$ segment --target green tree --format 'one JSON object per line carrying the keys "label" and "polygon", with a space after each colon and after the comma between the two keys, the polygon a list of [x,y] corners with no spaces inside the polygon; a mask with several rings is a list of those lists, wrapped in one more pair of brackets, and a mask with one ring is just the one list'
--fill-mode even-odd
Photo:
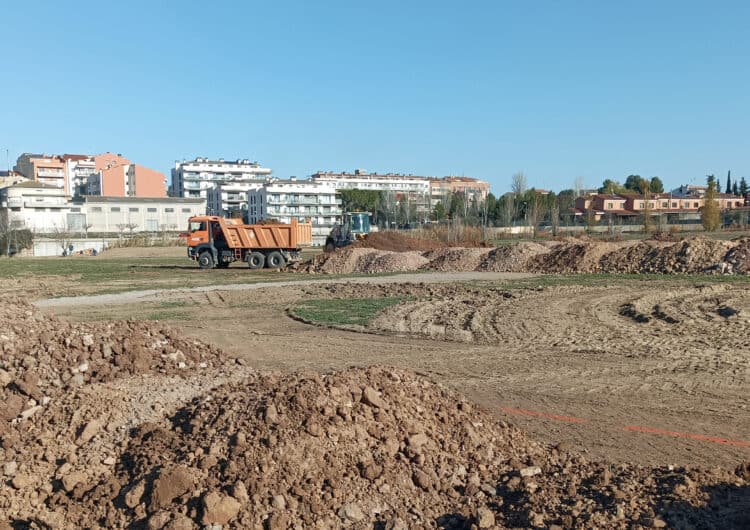
{"label": "green tree", "polygon": [[616,194],[625,192],[626,190],[620,183],[611,179],[604,179],[602,186],[598,188],[598,192],[604,194]]}
{"label": "green tree", "polygon": [[575,203],[576,196],[576,191],[572,189],[568,189],[560,191],[556,198],[558,209],[558,211],[563,213],[574,207]]}
{"label": "green tree", "polygon": [[733,182],[732,189],[732,194],[736,196],[740,195],[739,190],[738,182],[736,180]]}
{"label": "green tree", "polygon": [[664,193],[664,186],[662,181],[657,175],[651,179],[649,184],[649,188],[652,193]]}
{"label": "green tree", "polygon": [[451,219],[462,219],[466,217],[466,198],[464,193],[458,192],[454,192],[451,197],[449,209],[448,214]]}
{"label": "green tree", "polygon": [[705,230],[711,232],[715,231],[719,228],[720,222],[720,214],[719,205],[716,200],[717,188],[717,184],[714,175],[707,175],[707,188],[703,207],[701,208],[702,223]]}
{"label": "green tree", "polygon": [[341,198],[343,211],[363,211],[371,213],[376,216],[381,206],[381,191],[369,190],[350,189],[348,190],[339,190],[339,195]]}
{"label": "green tree", "polygon": [[748,198],[748,185],[746,180],[744,176],[740,179],[739,190],[739,194],[745,198]]}
{"label": "green tree", "polygon": [[435,205],[432,212],[433,220],[438,221],[444,220],[446,216],[445,208],[442,201],[438,201]]}
{"label": "green tree", "polygon": [[726,184],[725,193],[727,194],[731,194],[732,192],[731,172],[732,171],[728,171]]}
{"label": "green tree", "polygon": [[641,188],[641,181],[643,180],[640,175],[629,175],[626,180],[624,185],[625,189],[638,192]]}

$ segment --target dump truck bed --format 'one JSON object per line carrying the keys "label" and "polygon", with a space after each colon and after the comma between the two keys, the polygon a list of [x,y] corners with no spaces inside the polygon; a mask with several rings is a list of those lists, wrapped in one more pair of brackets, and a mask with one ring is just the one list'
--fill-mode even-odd
{"label": "dump truck bed", "polygon": [[312,223],[301,223],[293,219],[291,224],[261,224],[245,225],[233,219],[222,219],[221,220],[228,247],[233,248],[258,249],[286,249],[290,250],[312,245]]}

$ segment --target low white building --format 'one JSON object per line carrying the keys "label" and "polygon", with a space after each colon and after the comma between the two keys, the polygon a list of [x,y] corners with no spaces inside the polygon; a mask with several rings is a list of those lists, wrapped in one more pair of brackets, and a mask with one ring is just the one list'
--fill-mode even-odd
{"label": "low white building", "polygon": [[27,181],[0,189],[0,214],[18,228],[27,228],[38,234],[50,234],[60,231],[116,234],[117,233],[171,231],[184,230],[187,226],[187,218],[196,215],[205,215],[207,202],[203,199],[88,196],[71,199],[67,197],[63,188],[43,184],[33,181]]}
{"label": "low white building", "polygon": [[175,162],[175,167],[171,170],[173,192],[175,196],[190,198],[208,198],[208,191],[219,184],[256,183],[266,181],[271,175],[272,171],[268,168],[261,167],[259,163],[244,159],[226,161],[225,159],[211,160],[204,157],[199,157],[191,161]]}
{"label": "low white building", "polygon": [[249,191],[258,191],[265,183],[261,181],[253,182],[234,182],[220,183],[207,191],[207,214],[228,217],[232,217],[239,211],[244,215],[247,208]]}
{"label": "low white building", "polygon": [[115,197],[93,196],[87,196],[79,203],[85,215],[85,220],[90,232],[103,233],[115,233],[173,231],[183,230],[187,228],[187,221],[189,217],[197,215],[204,215],[206,211],[206,201],[202,199],[170,198]]}
{"label": "low white building", "polygon": [[26,228],[38,233],[50,233],[56,230],[65,230],[68,224],[68,215],[71,211],[71,205],[66,196],[65,190],[61,187],[44,184],[34,181],[26,181],[0,189],[0,213],[18,228]]}
{"label": "low white building", "polygon": [[337,195],[336,189],[331,183],[306,180],[288,179],[265,183],[260,189],[248,191],[247,218],[249,223],[256,223],[266,219],[274,219],[284,223],[289,223],[294,218],[300,221],[310,220],[313,226],[313,243],[322,245],[333,226],[341,221],[342,212],[340,199]]}

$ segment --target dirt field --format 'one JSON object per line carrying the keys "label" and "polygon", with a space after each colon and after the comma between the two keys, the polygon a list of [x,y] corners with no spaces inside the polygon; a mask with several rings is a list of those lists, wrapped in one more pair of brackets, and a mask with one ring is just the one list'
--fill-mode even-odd
{"label": "dirt field", "polygon": [[[609,284],[507,289],[497,282],[489,291],[485,284],[430,284],[426,274],[420,284],[397,284],[394,279],[367,278],[367,283],[295,284],[274,288],[163,294],[140,301],[126,295],[110,295],[104,305],[59,306],[49,310],[72,319],[101,319],[138,316],[161,307],[175,312],[164,316],[185,334],[217,345],[247,360],[252,367],[288,371],[322,371],[376,363],[399,366],[427,374],[488,406],[496,415],[528,430],[534,438],[551,443],[563,442],[575,450],[616,462],[734,467],[750,457],[750,294],[743,284],[708,284],[700,287],[679,280],[621,281]],[[304,299],[394,296],[410,296],[409,300],[384,311],[367,329],[347,330],[316,327],[290,318],[287,310]],[[131,305],[116,305],[117,296]],[[451,275],[433,274],[445,282]]]}

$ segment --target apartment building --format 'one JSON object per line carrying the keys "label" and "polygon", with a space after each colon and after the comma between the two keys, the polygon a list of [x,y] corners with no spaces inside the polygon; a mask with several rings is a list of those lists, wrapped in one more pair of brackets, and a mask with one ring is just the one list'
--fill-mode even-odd
{"label": "apartment building", "polygon": [[209,214],[227,217],[240,216],[244,217],[248,203],[248,192],[257,190],[264,186],[264,182],[258,181],[253,181],[249,182],[223,182],[215,184],[214,187],[207,190],[207,210]]}
{"label": "apartment building", "polygon": [[341,222],[342,213],[341,202],[334,185],[328,182],[305,180],[290,179],[272,181],[255,190],[248,191],[247,216],[248,223],[257,223],[264,219],[274,219],[284,223],[289,223],[294,218],[303,221],[310,218],[313,228],[313,244],[322,245],[334,225]]}
{"label": "apartment building", "polygon": [[358,169],[351,173],[317,172],[311,176],[311,181],[330,184],[337,190],[354,189],[380,191],[390,193],[397,204],[405,201],[415,209],[417,220],[429,220],[431,209],[430,177],[388,173],[384,174],[370,173],[362,169]]}
{"label": "apartment building", "polygon": [[270,178],[272,171],[268,168],[261,167],[259,163],[245,159],[239,159],[232,161],[228,161],[222,158],[215,160],[211,160],[204,157],[199,157],[190,161],[175,162],[175,167],[171,170],[173,191],[175,196],[190,198],[202,198],[207,199],[209,190],[220,184],[243,184],[248,185],[248,189],[257,183],[261,183]]}
{"label": "apartment building", "polygon": [[67,182],[65,170],[65,162],[60,156],[28,153],[24,153],[18,157],[14,170],[27,178],[43,184],[65,190],[67,187]]}
{"label": "apartment building", "polygon": [[60,157],[65,165],[65,175],[66,179],[65,186],[66,194],[70,196],[85,195],[89,176],[96,172],[95,158],[91,155],[79,154],[64,154]]}
{"label": "apartment building", "polygon": [[475,178],[459,176],[448,176],[440,178],[430,177],[431,206],[433,209],[438,202],[447,203],[446,198],[455,193],[462,193],[470,201],[484,202],[489,192],[490,187],[489,183]]}
{"label": "apartment building", "polygon": [[0,215],[8,219],[12,225],[21,228],[27,228],[38,233],[50,233],[56,230],[64,230],[68,225],[68,215],[71,211],[71,206],[62,187],[46,184],[33,180],[25,180],[25,181],[0,189]]}

